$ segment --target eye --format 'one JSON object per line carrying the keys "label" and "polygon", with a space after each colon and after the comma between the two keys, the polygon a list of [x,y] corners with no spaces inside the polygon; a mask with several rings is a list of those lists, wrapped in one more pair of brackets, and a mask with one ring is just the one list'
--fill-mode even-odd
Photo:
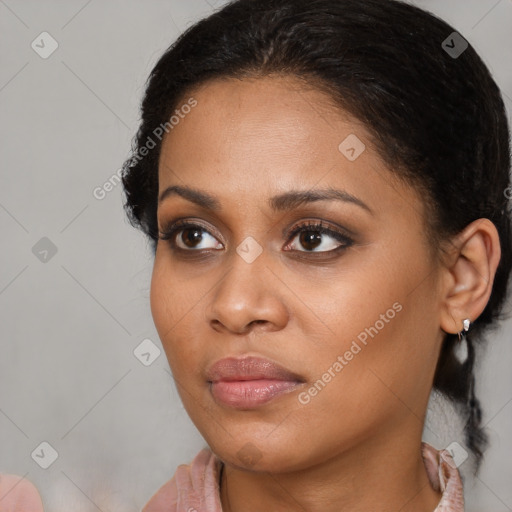
{"label": "eye", "polygon": [[216,250],[224,248],[205,228],[197,224],[181,221],[176,221],[164,229],[158,239],[169,241],[173,249],[176,248],[180,250],[188,251],[212,249]]}
{"label": "eye", "polygon": [[[284,249],[300,252],[326,253],[344,249],[353,244],[353,240],[342,232],[328,227],[320,221],[309,221],[294,228],[288,238],[293,240],[286,245]],[[204,227],[195,223],[178,220],[167,225],[160,234],[158,239],[169,241],[172,249],[190,252],[205,250],[221,250],[224,246]],[[307,250],[296,249],[299,244]]]}
{"label": "eye", "polygon": [[[319,253],[331,252],[344,249],[353,244],[353,240],[340,231],[329,228],[320,221],[309,221],[300,225],[293,230],[290,236],[298,240],[298,244],[293,241],[285,247],[300,252],[321,252]],[[299,244],[307,249],[304,251],[297,249]],[[331,240],[327,240],[330,236]],[[326,241],[326,234],[328,236]]]}

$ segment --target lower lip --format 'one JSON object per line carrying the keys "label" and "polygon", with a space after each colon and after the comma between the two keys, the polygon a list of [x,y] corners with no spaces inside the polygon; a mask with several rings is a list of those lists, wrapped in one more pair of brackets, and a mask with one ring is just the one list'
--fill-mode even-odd
{"label": "lower lip", "polygon": [[220,381],[211,383],[211,392],[215,400],[230,407],[237,408],[250,409],[255,408],[268,402],[279,396],[290,392],[301,384],[295,381],[287,381],[267,379],[259,380],[235,381]]}

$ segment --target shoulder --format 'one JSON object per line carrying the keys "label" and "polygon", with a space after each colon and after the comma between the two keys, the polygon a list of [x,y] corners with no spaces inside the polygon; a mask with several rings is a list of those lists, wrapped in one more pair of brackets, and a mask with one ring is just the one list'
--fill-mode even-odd
{"label": "shoulder", "polygon": [[222,512],[219,491],[219,480],[222,463],[209,448],[203,448],[189,464],[183,464],[178,467],[173,477],[160,488],[143,508],[141,512],[179,512],[194,509],[198,512],[205,510],[213,512]]}
{"label": "shoulder", "polygon": [[0,474],[0,510],[3,512],[25,512],[29,510],[32,512],[44,512],[43,504],[39,493],[34,484],[25,478],[12,474]]}
{"label": "shoulder", "polygon": [[422,454],[429,479],[432,486],[435,490],[442,492],[442,497],[440,502],[434,512],[464,512],[464,502],[462,481],[457,466],[453,457],[449,450],[438,450],[429,444],[422,442]]}

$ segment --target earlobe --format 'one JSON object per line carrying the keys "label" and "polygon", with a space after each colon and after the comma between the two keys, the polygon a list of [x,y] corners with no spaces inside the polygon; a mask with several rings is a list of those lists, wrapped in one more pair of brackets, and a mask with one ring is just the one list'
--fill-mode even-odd
{"label": "earlobe", "polygon": [[496,272],[501,255],[499,236],[496,227],[489,219],[482,218],[474,221],[465,228],[453,241],[452,257],[446,269],[445,278],[446,285],[443,291],[441,317],[441,327],[445,332],[454,334],[462,331],[464,319],[469,318],[473,323],[483,311],[490,297]]}

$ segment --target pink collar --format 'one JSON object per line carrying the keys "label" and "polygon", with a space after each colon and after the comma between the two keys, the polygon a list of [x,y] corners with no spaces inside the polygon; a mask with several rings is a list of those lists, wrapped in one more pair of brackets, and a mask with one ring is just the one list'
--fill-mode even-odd
{"label": "pink collar", "polygon": [[[222,512],[219,490],[219,479],[223,462],[208,448],[204,448],[196,456],[191,463],[187,465],[183,464],[178,467],[173,477],[158,490],[144,507],[142,512]],[[438,451],[427,443],[422,443],[422,454],[429,479],[433,488],[442,492],[442,498],[434,512],[464,512],[464,505],[462,484],[458,470],[449,452],[445,450]]]}

